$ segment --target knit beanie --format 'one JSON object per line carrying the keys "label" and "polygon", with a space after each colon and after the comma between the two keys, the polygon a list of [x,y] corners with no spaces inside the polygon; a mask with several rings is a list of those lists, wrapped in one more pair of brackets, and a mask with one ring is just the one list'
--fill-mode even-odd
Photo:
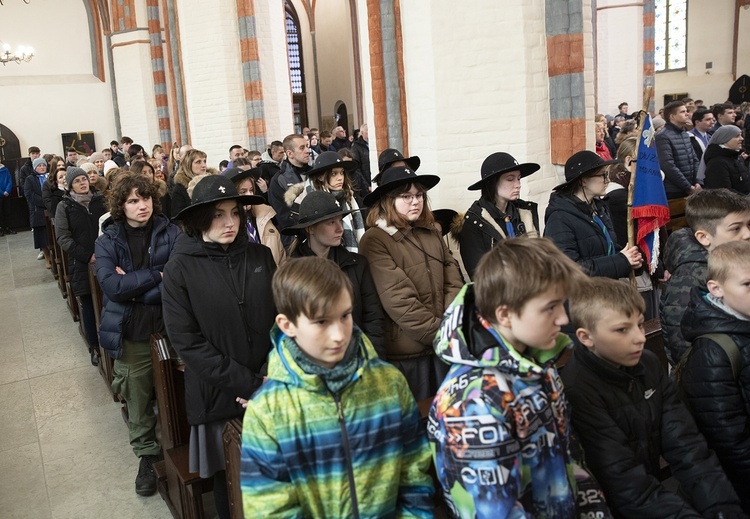
{"label": "knit beanie", "polygon": [[88,176],[85,170],[81,168],[72,166],[67,168],[66,179],[66,183],[68,190],[72,189],[71,187],[74,179],[82,175],[88,177]]}
{"label": "knit beanie", "polygon": [[98,175],[98,170],[96,166],[92,163],[90,162],[86,162],[80,166],[80,169],[84,170],[87,174],[92,172],[96,172]]}
{"label": "knit beanie", "polygon": [[741,133],[740,128],[734,125],[723,125],[715,131],[712,136],[709,142],[709,146],[711,144],[721,145],[724,144]]}
{"label": "knit beanie", "polygon": [[111,160],[107,160],[104,165],[103,172],[105,176],[111,169],[113,169],[120,167],[115,162]]}
{"label": "knit beanie", "polygon": [[89,161],[92,163],[97,162],[95,161],[100,160],[104,161],[104,157],[103,153],[99,152],[93,152],[89,158]]}
{"label": "knit beanie", "polygon": [[38,157],[40,158],[35,159],[32,164],[34,170],[41,164],[48,165],[46,160],[44,158]]}

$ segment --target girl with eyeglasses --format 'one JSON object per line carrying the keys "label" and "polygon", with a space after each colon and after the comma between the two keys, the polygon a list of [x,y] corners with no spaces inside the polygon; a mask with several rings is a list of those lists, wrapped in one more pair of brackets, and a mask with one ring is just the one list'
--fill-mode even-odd
{"label": "girl with eyeglasses", "polygon": [[368,229],[359,243],[359,252],[367,258],[376,289],[385,313],[385,358],[403,373],[416,400],[433,397],[450,367],[435,357],[432,345],[445,309],[453,300],[463,284],[457,262],[452,256],[435,225],[435,220],[429,206],[427,192],[441,180],[436,175],[417,175],[411,168],[402,166],[388,169],[383,173],[379,187],[364,198],[364,204],[370,208],[367,218]]}

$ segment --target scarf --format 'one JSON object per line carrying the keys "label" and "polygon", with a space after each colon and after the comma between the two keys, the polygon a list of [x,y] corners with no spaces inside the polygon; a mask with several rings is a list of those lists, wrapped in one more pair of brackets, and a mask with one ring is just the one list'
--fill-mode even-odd
{"label": "scarf", "polygon": [[323,381],[331,392],[338,395],[347,385],[351,380],[354,374],[360,366],[360,359],[358,354],[359,348],[360,332],[355,328],[353,331],[351,339],[343,359],[332,368],[328,369],[318,364],[309,358],[300,348],[294,339],[285,335],[283,341],[283,345],[289,352],[293,359],[305,373],[319,376]]}
{"label": "scarf", "polygon": [[75,191],[70,191],[69,196],[76,202],[84,206],[88,211],[89,204],[93,197],[93,193],[90,191],[85,194],[80,194],[73,192]]}

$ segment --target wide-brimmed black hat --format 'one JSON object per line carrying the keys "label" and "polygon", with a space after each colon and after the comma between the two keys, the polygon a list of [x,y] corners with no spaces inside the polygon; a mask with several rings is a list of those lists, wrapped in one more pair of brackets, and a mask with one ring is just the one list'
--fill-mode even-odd
{"label": "wide-brimmed black hat", "polygon": [[321,152],[315,160],[312,168],[305,173],[309,177],[319,175],[333,168],[340,167],[349,172],[355,170],[360,164],[356,161],[344,161],[342,157],[337,152],[331,151]]}
{"label": "wide-brimmed black hat", "polygon": [[258,168],[251,168],[246,170],[236,167],[231,167],[233,168],[228,168],[223,171],[222,175],[230,180],[235,184],[249,178],[256,180],[261,177],[261,170]]}
{"label": "wide-brimmed black hat", "polygon": [[251,195],[239,195],[232,181],[228,178],[222,175],[208,175],[197,183],[192,191],[191,204],[179,212],[172,220],[178,220],[183,218],[198,207],[218,202],[229,200],[237,200],[244,205],[257,205],[264,204],[265,200],[261,196]]}
{"label": "wide-brimmed black hat", "polygon": [[386,169],[382,174],[380,185],[372,192],[364,198],[364,206],[371,206],[384,195],[393,190],[401,186],[416,183],[423,185],[427,191],[439,183],[440,179],[437,175],[417,175],[411,168],[402,166]]}
{"label": "wide-brimmed black hat", "polygon": [[408,157],[404,157],[402,153],[397,149],[389,148],[380,153],[378,160],[378,169],[379,173],[372,181],[379,184],[383,173],[387,169],[389,169],[390,165],[398,161],[404,161],[408,167],[415,171],[419,168],[421,161],[418,156]]}
{"label": "wide-brimmed black hat", "polygon": [[349,210],[343,210],[333,194],[326,191],[312,191],[307,194],[299,205],[299,216],[296,225],[290,226],[281,231],[284,235],[294,235],[311,226],[331,218],[347,215],[355,211]]}
{"label": "wide-brimmed black hat", "polygon": [[532,174],[540,169],[540,165],[535,163],[519,163],[514,157],[507,153],[503,152],[497,152],[488,156],[483,162],[481,168],[481,180],[468,187],[468,190],[480,190],[486,181],[507,172],[519,170],[522,178]]}
{"label": "wide-brimmed black hat", "polygon": [[608,161],[603,159],[595,153],[587,150],[583,150],[576,153],[569,158],[565,165],[565,182],[554,187],[552,191],[557,191],[568,187],[579,179],[596,170],[608,165],[615,164],[619,161],[611,160]]}
{"label": "wide-brimmed black hat", "polygon": [[440,224],[441,228],[441,232],[444,237],[450,230],[450,228],[454,219],[457,215],[457,211],[450,209],[437,209],[431,211],[436,221]]}

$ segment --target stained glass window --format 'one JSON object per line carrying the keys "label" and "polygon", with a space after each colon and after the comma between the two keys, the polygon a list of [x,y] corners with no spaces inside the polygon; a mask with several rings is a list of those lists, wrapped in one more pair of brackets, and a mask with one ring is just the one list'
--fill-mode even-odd
{"label": "stained glass window", "polygon": [[655,0],[655,37],[654,41],[655,53],[654,58],[656,71],[683,69],[686,67],[687,0]]}
{"label": "stained glass window", "polygon": [[302,65],[301,46],[299,24],[294,14],[287,10],[286,13],[286,28],[288,56],[291,84],[293,94],[300,94],[304,92]]}

